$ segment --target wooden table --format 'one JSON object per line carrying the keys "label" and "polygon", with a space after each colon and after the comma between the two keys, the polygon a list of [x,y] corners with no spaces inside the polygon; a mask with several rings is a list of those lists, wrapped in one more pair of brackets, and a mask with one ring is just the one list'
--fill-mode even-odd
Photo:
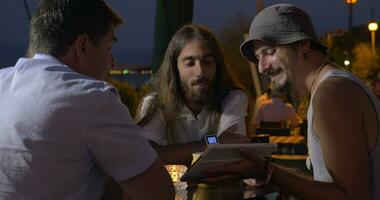
{"label": "wooden table", "polygon": [[176,200],[249,200],[260,199],[275,200],[278,194],[274,188],[258,188],[249,186],[245,186],[241,181],[235,183],[227,185],[221,186],[212,186],[201,184],[193,186],[187,186],[185,195],[183,191],[176,191]]}

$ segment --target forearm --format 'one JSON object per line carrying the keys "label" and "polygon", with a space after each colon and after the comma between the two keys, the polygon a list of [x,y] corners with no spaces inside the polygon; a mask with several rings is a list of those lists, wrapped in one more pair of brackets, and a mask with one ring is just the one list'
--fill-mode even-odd
{"label": "forearm", "polygon": [[158,153],[160,158],[164,164],[175,164],[190,165],[190,164],[192,160],[192,153],[197,152],[202,152],[206,149],[206,145],[204,141],[199,141],[197,142],[186,143],[173,145],[161,146],[156,144],[152,144],[155,149]]}
{"label": "forearm", "polygon": [[[153,164],[147,169],[140,174],[136,175],[136,176],[123,181],[119,181],[119,183],[125,193],[125,196],[129,198],[126,199],[136,199],[143,200],[147,199],[164,200],[174,200],[175,194],[175,190],[169,174],[168,173],[160,160],[157,158]],[[149,192],[146,190],[149,189]],[[159,187],[156,186],[159,185]]]}
{"label": "forearm", "polygon": [[312,179],[305,176],[299,175],[292,172],[291,173],[289,169],[279,166],[274,169],[271,181],[270,182],[279,187],[283,191],[292,195],[300,199],[311,200],[317,200],[322,199],[327,200],[332,199],[337,200],[344,199],[348,199],[347,195],[342,188],[337,185],[333,183],[328,183],[313,181]]}

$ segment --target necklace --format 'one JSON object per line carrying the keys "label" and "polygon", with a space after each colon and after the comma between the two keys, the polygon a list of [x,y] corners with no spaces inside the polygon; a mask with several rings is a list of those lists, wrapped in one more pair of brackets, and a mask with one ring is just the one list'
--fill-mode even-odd
{"label": "necklace", "polygon": [[328,60],[322,64],[319,68],[315,75],[314,74],[313,80],[311,84],[310,90],[310,94],[312,94],[314,87],[315,84],[317,79],[318,79],[320,73],[330,61]]}

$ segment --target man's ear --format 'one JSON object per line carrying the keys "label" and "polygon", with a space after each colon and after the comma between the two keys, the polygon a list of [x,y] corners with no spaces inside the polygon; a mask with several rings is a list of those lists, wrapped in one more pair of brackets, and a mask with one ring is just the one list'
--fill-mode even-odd
{"label": "man's ear", "polygon": [[311,41],[307,40],[303,40],[298,43],[298,47],[301,52],[302,55],[304,59],[307,59],[309,56],[310,49],[311,45]]}
{"label": "man's ear", "polygon": [[81,59],[86,53],[88,46],[90,42],[90,39],[88,35],[86,34],[82,34],[78,36],[75,41],[75,51],[79,59]]}

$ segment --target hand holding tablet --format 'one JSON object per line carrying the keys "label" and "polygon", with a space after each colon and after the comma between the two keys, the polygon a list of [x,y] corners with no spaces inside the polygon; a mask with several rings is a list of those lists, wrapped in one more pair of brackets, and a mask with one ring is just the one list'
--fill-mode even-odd
{"label": "hand holding tablet", "polygon": [[208,146],[206,150],[204,151],[202,155],[186,173],[181,177],[181,181],[196,181],[203,178],[202,172],[210,168],[221,166],[238,161],[242,161],[246,159],[239,153],[237,149],[243,148],[247,151],[251,152],[261,157],[269,156],[273,151],[277,149],[277,144],[267,143],[248,143],[246,144],[226,144],[212,145]]}

